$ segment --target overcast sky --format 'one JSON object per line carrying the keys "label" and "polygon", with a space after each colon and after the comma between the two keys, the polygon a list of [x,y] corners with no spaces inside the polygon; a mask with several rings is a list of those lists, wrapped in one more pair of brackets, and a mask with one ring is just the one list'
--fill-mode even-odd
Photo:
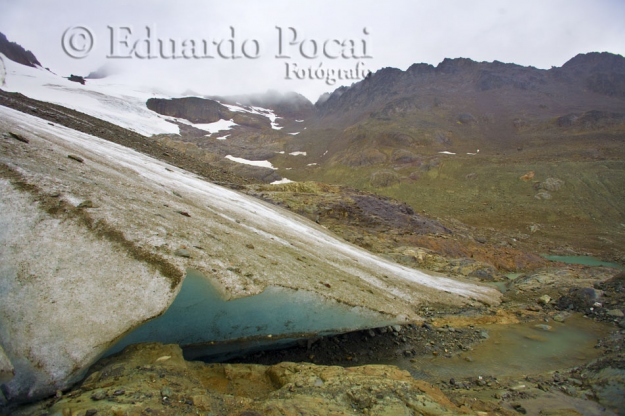
{"label": "overcast sky", "polygon": [[[128,1],[124,0],[88,1],[0,0],[0,32],[33,52],[44,66],[61,75],[86,74],[105,64],[118,70],[125,81],[153,86],[178,94],[191,90],[208,96],[275,90],[300,92],[314,102],[321,93],[353,83],[354,79],[338,80],[332,85],[328,85],[328,73],[353,69],[350,77],[360,76],[387,66],[406,70],[412,63],[438,64],[445,58],[464,57],[479,61],[500,61],[545,68],[560,66],[578,53],[605,51],[625,55],[625,0],[528,0],[524,1],[464,0],[437,1],[401,0],[309,0],[305,2],[292,0],[238,1],[176,0]],[[193,55],[190,39],[196,42],[195,58],[165,59],[157,48],[159,39],[169,46],[171,39],[177,39],[178,54]],[[88,51],[89,36],[74,27],[87,28],[95,42]],[[146,49],[147,25],[151,28],[152,50]],[[65,52],[63,44],[71,55],[88,55],[78,60]],[[204,54],[203,41],[209,46],[208,53]],[[231,45],[239,58],[232,59]],[[149,53],[153,59],[141,58]]]}

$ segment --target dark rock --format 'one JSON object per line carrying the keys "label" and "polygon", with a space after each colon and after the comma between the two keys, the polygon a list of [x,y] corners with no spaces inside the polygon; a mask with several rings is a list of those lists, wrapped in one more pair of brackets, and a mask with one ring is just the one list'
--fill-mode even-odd
{"label": "dark rock", "polygon": [[85,200],[78,205],[77,208],[85,209],[89,208],[93,208],[95,207],[94,203],[90,200]]}
{"label": "dark rock", "polygon": [[241,125],[258,129],[271,129],[271,124],[270,119],[262,115],[257,114],[239,113],[234,113],[232,119],[234,123]]}
{"label": "dark rock", "polygon": [[488,281],[492,281],[496,280],[497,272],[493,267],[485,267],[473,271],[467,276],[480,278],[481,280]]}
{"label": "dark rock", "polygon": [[84,77],[71,74],[70,77],[66,78],[70,81],[80,83],[80,84],[85,85],[86,81]]}
{"label": "dark rock", "polygon": [[393,153],[391,157],[394,162],[401,163],[412,163],[418,160],[418,156],[411,152],[407,150],[403,149],[396,149]]}
{"label": "dark rock", "polygon": [[18,134],[11,132],[9,132],[10,137],[11,137],[21,142],[28,144],[29,142],[29,140]]}
{"label": "dark rock", "polygon": [[435,133],[435,135],[434,139],[436,143],[439,143],[445,145],[451,145],[452,141],[449,137],[445,132],[444,132],[439,131]]}
{"label": "dark rock", "polygon": [[35,56],[31,51],[26,50],[21,46],[14,42],[9,42],[4,34],[0,33],[0,53],[4,54],[7,58],[13,61],[26,66],[34,67],[41,66],[41,65]]}
{"label": "dark rock", "polygon": [[596,285],[598,289],[609,291],[613,291],[617,293],[625,293],[625,272],[620,272],[609,279],[603,282]]}
{"label": "dark rock", "polygon": [[91,395],[91,399],[95,401],[104,400],[107,396],[106,392],[102,390],[98,390]]}
{"label": "dark rock", "polygon": [[461,113],[460,115],[459,113],[457,120],[462,124],[473,124],[477,123],[477,120],[472,114],[468,113]]}
{"label": "dark rock", "polygon": [[234,114],[226,107],[214,100],[195,97],[183,97],[185,98],[165,99],[150,98],[146,104],[149,109],[163,115],[174,117],[187,119],[193,123],[212,123],[221,119],[228,120],[233,118]]}
{"label": "dark rock", "polygon": [[84,163],[84,159],[79,156],[70,154],[70,155],[66,156],[70,159],[80,163]]}
{"label": "dark rock", "polygon": [[567,295],[563,296],[557,300],[556,304],[558,308],[563,310],[570,309],[580,312],[587,312],[590,307],[592,307],[598,297],[597,292],[592,288],[572,288]]}

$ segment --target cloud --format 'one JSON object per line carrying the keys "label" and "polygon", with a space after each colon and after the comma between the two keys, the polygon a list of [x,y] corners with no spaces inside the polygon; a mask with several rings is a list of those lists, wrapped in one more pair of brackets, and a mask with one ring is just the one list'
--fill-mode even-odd
{"label": "cloud", "polygon": [[[438,2],[406,0],[372,1],[336,1],[320,0],[305,3],[282,0],[213,2],[189,0],[171,1],[86,1],[63,0],[53,2],[0,0],[0,28],[9,38],[34,52],[43,65],[62,75],[73,73],[87,74],[109,62],[115,30],[132,31],[128,38],[131,44],[146,37],[146,27],[152,28],[154,35],[164,41],[197,39],[218,42],[232,41],[239,56],[245,40],[249,52],[259,46],[258,58],[221,58],[213,48],[214,58],[192,59],[140,59],[136,56],[114,59],[116,67],[127,81],[155,86],[178,94],[190,89],[209,96],[261,92],[271,89],[299,91],[313,101],[322,93],[357,81],[353,79],[340,79],[333,83],[328,81],[329,70],[354,70],[357,63],[364,72],[390,66],[405,69],[413,63],[424,62],[436,65],[446,57],[465,57],[477,60],[497,60],[545,68],[559,66],[580,52],[603,51],[625,54],[625,25],[625,6],[619,0],[567,0],[511,2],[488,0]],[[93,33],[96,44],[85,59],[74,59],[64,53],[61,40],[66,28],[83,25]],[[321,48],[325,42],[334,47],[338,45],[336,41],[352,40],[356,46],[365,42],[371,59],[326,58]],[[280,51],[279,34],[282,27],[283,44],[292,59],[276,58]],[[308,59],[298,50],[303,41],[303,52],[312,54],[313,40],[319,49],[317,59]],[[306,71],[304,79],[288,74],[295,66]],[[295,28],[297,35],[297,45],[288,45],[294,33],[287,28]]]}

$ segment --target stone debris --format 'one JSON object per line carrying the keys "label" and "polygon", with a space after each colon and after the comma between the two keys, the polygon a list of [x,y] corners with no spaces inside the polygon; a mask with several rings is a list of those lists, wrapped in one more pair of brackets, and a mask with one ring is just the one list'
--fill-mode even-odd
{"label": "stone debris", "polygon": [[[271,366],[247,364],[209,364],[185,361],[178,346],[153,343],[129,346],[119,355],[105,359],[93,367],[88,377],[62,398],[14,410],[14,416],[39,414],[45,409],[45,414],[142,414],[149,408],[151,414],[201,414],[264,415],[336,414],[398,415],[418,413],[423,415],[470,414],[474,412],[463,410],[446,397],[440,389],[424,381],[416,380],[407,372],[393,366],[375,365],[346,368],[334,366],[322,366],[306,363],[283,363]],[[158,362],[158,357],[171,356],[168,360]]]}

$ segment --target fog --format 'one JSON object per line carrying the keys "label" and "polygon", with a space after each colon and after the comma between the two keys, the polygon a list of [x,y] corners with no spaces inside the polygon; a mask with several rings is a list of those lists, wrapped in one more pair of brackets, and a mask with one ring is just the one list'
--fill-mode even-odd
{"label": "fog", "polygon": [[[559,66],[577,54],[593,51],[625,54],[625,4],[618,0],[579,1],[571,0],[508,2],[486,0],[437,2],[408,0],[372,1],[333,1],[295,2],[283,0],[214,2],[193,0],[169,1],[82,1],[0,0],[0,31],[35,54],[44,66],[61,75],[86,75],[102,67],[125,82],[153,86],[177,95],[187,92],[213,96],[263,92],[269,89],[299,92],[314,102],[323,93],[357,81],[371,71],[390,66],[404,70],[414,63],[423,62],[436,65],[445,58],[464,57],[479,61],[500,61],[545,68]],[[79,55],[87,50],[86,56],[78,58],[69,55]]]}

